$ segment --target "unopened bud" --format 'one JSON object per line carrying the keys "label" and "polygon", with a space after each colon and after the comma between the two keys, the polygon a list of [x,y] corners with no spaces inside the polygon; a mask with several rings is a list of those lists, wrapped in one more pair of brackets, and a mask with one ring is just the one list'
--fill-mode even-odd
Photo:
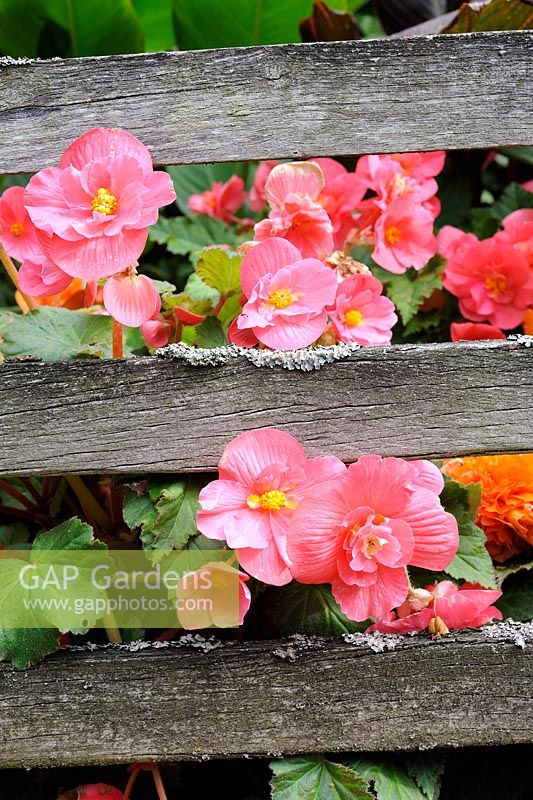
{"label": "unopened bud", "polygon": [[371,274],[370,270],[366,264],[357,261],[351,257],[345,254],[341,251],[334,251],[326,260],[326,264],[331,267],[336,268],[341,279],[356,274]]}
{"label": "unopened bud", "polygon": [[442,618],[435,616],[429,622],[428,628],[429,632],[433,638],[437,638],[442,635],[449,633],[449,629]]}

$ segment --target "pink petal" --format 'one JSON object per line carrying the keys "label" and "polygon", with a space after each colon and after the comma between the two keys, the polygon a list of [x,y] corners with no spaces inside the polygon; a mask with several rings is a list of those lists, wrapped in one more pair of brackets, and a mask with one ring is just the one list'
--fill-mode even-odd
{"label": "pink petal", "polygon": [[146,243],[148,232],[146,228],[141,230],[124,230],[121,234],[109,237],[104,236],[76,241],[67,241],[56,236],[52,238],[50,254],[53,260],[66,272],[73,277],[78,277],[85,280],[98,280],[112,275],[125,269],[135,263],[140,256]]}
{"label": "pink petal", "polygon": [[266,548],[260,549],[242,548],[238,550],[238,556],[240,565],[251,575],[257,579],[274,586],[281,586],[287,584],[293,579],[289,568],[285,563],[280,554],[277,545],[273,539]]}
{"label": "pink petal", "polygon": [[105,284],[103,292],[103,299],[105,307],[112,317],[120,323],[129,327],[138,327],[152,318],[160,310],[160,298],[154,282],[148,277],[144,275],[111,277]]}
{"label": "pink petal", "polygon": [[158,348],[166,346],[169,341],[171,330],[170,324],[164,320],[152,319],[142,324],[140,330],[145,341],[148,346]]}
{"label": "pink petal", "polygon": [[386,517],[395,517],[406,519],[403,513],[412,493],[410,487],[416,474],[409,462],[402,459],[391,457],[383,459],[376,455],[360,456],[359,460],[348,467],[346,481],[346,492],[350,499],[350,507],[367,506],[372,508],[378,513]]}
{"label": "pink petal", "polygon": [[444,511],[434,492],[420,487],[415,492],[400,516],[411,526],[415,539],[415,547],[410,563],[415,566],[437,571],[446,569],[455,555],[458,545],[458,531],[456,519],[453,515]]}
{"label": "pink petal", "polygon": [[88,163],[122,155],[132,156],[140,164],[144,172],[151,172],[153,167],[152,159],[148,150],[136,137],[124,130],[108,128],[95,128],[76,139],[65,151],[60,162],[60,167],[64,168],[70,165],[80,170]]}
{"label": "pink petal", "polygon": [[405,568],[392,568],[384,566],[379,566],[376,582],[368,586],[350,586],[338,580],[332,582],[332,592],[342,611],[350,619],[357,621],[364,621],[372,617],[384,617],[394,608],[400,605],[407,597],[409,585]]}
{"label": "pink petal", "polygon": [[276,237],[272,237],[252,247],[248,252],[242,262],[240,271],[241,285],[244,293],[249,297],[260,278],[267,274],[274,274],[280,268],[301,260],[301,255],[297,248],[284,239]]}
{"label": "pink petal", "polygon": [[304,197],[309,197],[313,200],[317,199],[324,186],[324,177],[321,169],[317,164],[310,162],[293,162],[278,165],[270,172],[265,185],[265,193],[268,203],[274,208],[279,208],[285,201],[288,194],[294,194]]}
{"label": "pink petal", "polygon": [[22,292],[32,297],[48,296],[61,292],[69,286],[72,281],[72,277],[65,273],[56,265],[49,261],[42,263],[35,263],[29,259],[24,261],[19,271],[19,286]]}
{"label": "pink petal", "polygon": [[271,349],[294,350],[309,346],[319,338],[326,328],[327,324],[327,314],[324,312],[313,315],[303,314],[299,316],[287,317],[277,316],[273,326],[265,328],[254,327],[253,330],[259,341]]}
{"label": "pink petal", "polygon": [[235,480],[249,487],[251,492],[255,481],[265,468],[275,465],[280,465],[288,467],[305,467],[307,460],[304,449],[296,439],[287,433],[273,428],[264,428],[242,433],[232,440],[226,447],[221,458],[219,466],[219,472],[221,479]]}
{"label": "pink petal", "polygon": [[[237,512],[247,507],[245,503],[250,492],[246,487],[231,480],[223,479],[212,481],[200,491],[199,500],[201,508],[197,513],[197,522],[198,530],[209,538],[226,541],[225,527],[230,518]],[[256,546],[265,546],[268,540],[267,536],[263,536]]]}
{"label": "pink petal", "polygon": [[415,468],[417,473],[414,483],[416,485],[434,492],[436,495],[440,495],[444,487],[444,479],[442,473],[435,464],[427,460],[416,460],[410,462],[411,466]]}

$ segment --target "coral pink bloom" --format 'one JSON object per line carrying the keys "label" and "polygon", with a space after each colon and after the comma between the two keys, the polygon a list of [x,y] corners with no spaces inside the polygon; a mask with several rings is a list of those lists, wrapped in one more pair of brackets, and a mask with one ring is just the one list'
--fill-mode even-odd
{"label": "coral pink bloom", "polygon": [[40,247],[34,226],[24,206],[24,188],[19,186],[7,188],[0,197],[0,241],[8,254],[16,260],[21,261],[40,251]]}
{"label": "coral pink bloom", "polygon": [[[181,626],[187,630],[207,628],[213,626],[221,628],[235,627],[243,624],[244,618],[251,604],[251,594],[247,584],[249,576],[224,562],[211,562],[196,572],[201,574],[201,579],[195,580],[194,572],[184,577],[177,587],[177,597],[181,601],[177,614]],[[187,610],[187,601],[191,601],[190,606],[194,610]],[[210,610],[204,610],[206,605],[210,605]],[[211,585],[206,588],[207,580]],[[211,603],[204,603],[207,599]]]}
{"label": "coral pink bloom", "polygon": [[157,221],[158,208],[176,199],[170,177],[166,172],[154,172],[149,152],[142,143],[124,131],[101,129],[94,129],[77,140],[69,147],[62,158],[60,167],[44,169],[31,179],[25,191],[24,202],[35,227],[51,235],[50,257],[66,274],[86,280],[95,280],[115,274],[134,263],[140,255],[146,242],[148,227]]}
{"label": "coral pink bloom", "polygon": [[432,151],[434,152],[414,153],[397,153],[392,155],[392,158],[398,162],[406,173],[417,180],[422,180],[434,177],[440,173],[444,167],[446,155],[445,151]]}
{"label": "coral pink bloom", "polygon": [[495,238],[508,242],[524,254],[528,262],[530,269],[533,270],[533,209],[519,209],[502,219],[504,230],[497,233]]}
{"label": "coral pink bloom", "polygon": [[469,322],[459,323],[455,322],[450,325],[451,342],[455,342],[467,340],[478,340],[499,339],[504,340],[507,338],[503,332],[495,326],[483,323],[475,323]]}
{"label": "coral pink bloom", "polygon": [[298,162],[289,164],[280,164],[271,171],[265,186],[265,195],[272,208],[268,218],[256,224],[254,231],[255,241],[264,241],[270,237],[278,237],[285,238],[297,248],[304,258],[310,257],[325,258],[330,254],[334,246],[332,221],[318,200],[324,186],[324,177],[319,166],[310,162]]}
{"label": "coral pink bloom", "polygon": [[443,277],[443,282],[446,289],[459,298],[459,308],[464,317],[475,322],[488,321],[499,328],[512,329],[523,322],[526,307],[533,305],[533,274],[524,255],[518,249],[497,237],[493,237],[462,248],[448,260]]}
{"label": "coral pink bloom", "polygon": [[235,213],[245,202],[246,196],[243,179],[238,176],[234,175],[226,182],[214,182],[210,189],[200,194],[190,195],[188,202],[189,207],[194,213],[203,214],[227,222],[232,220]]}
{"label": "coral pink bloom", "polygon": [[103,292],[103,300],[105,308],[116,321],[129,327],[138,327],[152,319],[159,312],[161,305],[160,297],[154,282],[147,276],[137,274],[133,268],[125,272],[114,276],[106,282]]}
{"label": "coral pink bloom", "polygon": [[407,603],[395,613],[390,614],[391,620],[383,619],[368,628],[367,633],[378,631],[384,633],[408,633],[428,629],[432,620],[436,619],[450,630],[481,626],[495,619],[502,620],[502,613],[492,605],[501,595],[500,591],[472,588],[467,583],[461,588],[449,581],[443,581],[427,588],[430,593],[428,603],[422,610],[411,613]]}
{"label": "coral pink bloom", "polygon": [[229,547],[236,549],[241,566],[251,575],[269,584],[282,585],[291,581],[290,563],[287,553],[287,532],[293,512],[307,495],[321,492],[321,485],[345,472],[344,464],[334,457],[308,459],[302,447],[292,436],[275,429],[261,429],[244,433],[236,437],[225,449],[219,465],[219,480],[213,481],[201,491],[199,497],[201,509],[197,514],[198,529],[209,538],[226,541]]}
{"label": "coral pink bloom", "polygon": [[241,265],[241,285],[247,300],[240,315],[237,319],[236,327],[239,331],[250,330],[260,342],[273,349],[294,350],[311,344],[326,330],[327,316],[325,308],[334,302],[337,286],[336,273],[316,259],[307,258],[303,259],[299,251],[285,239],[271,238],[252,248],[245,257]]}
{"label": "coral pink bloom", "polygon": [[350,232],[354,226],[354,218],[353,213],[363,199],[366,189],[356,174],[348,172],[340,163],[333,159],[327,158],[318,158],[311,161],[320,167],[324,176],[325,184],[319,196],[318,201],[326,211],[333,225],[334,245],[335,249],[342,249]]}
{"label": "coral pink bloom", "polygon": [[396,157],[389,155],[369,155],[361,158],[357,164],[356,175],[361,185],[378,193],[377,202],[380,208],[384,209],[396,198],[409,195],[414,202],[421,203],[428,203],[428,208],[435,217],[440,209],[440,203],[434,201],[434,197],[439,187],[433,177],[414,176],[405,170],[401,163]]}
{"label": "coral pink bloom", "polygon": [[266,161],[259,163],[254,176],[252,188],[249,193],[249,205],[252,211],[259,212],[263,210],[267,202],[265,188],[266,182],[273,168],[279,165],[277,161]]}
{"label": "coral pink bloom", "polygon": [[408,267],[422,269],[437,250],[437,242],[433,232],[433,216],[431,212],[422,206],[415,203],[409,195],[405,195],[393,200],[376,222],[374,229],[375,244],[372,256],[375,262],[392,273],[399,274],[405,272]]}
{"label": "coral pink bloom", "polygon": [[389,344],[391,340],[391,330],[398,320],[393,302],[382,294],[383,286],[378,279],[368,274],[356,274],[345,279],[339,286],[337,293],[334,310],[330,310],[330,316],[335,332],[340,340],[346,342],[357,342],[362,345],[382,345]]}
{"label": "coral pink bloom", "polygon": [[441,228],[437,235],[437,252],[446,259],[449,259],[460,254],[461,251],[471,245],[479,242],[478,238],[472,233],[467,233],[453,226],[447,225]]}
{"label": "coral pink bloom", "polygon": [[444,569],[452,559],[458,547],[458,530],[455,518],[443,510],[438,496],[443,487],[443,479],[438,469],[428,461],[409,462],[396,458],[382,459],[378,456],[363,456],[348,468],[342,478],[321,487],[320,491],[306,497],[295,511],[288,533],[288,551],[294,577],[302,583],[331,583],[333,595],[348,618],[362,621],[372,617],[383,617],[406,600],[409,586],[405,566],[409,564],[435,570]]}
{"label": "coral pink bloom", "polygon": [[113,786],[102,783],[80,785],[77,790],[77,800],[122,800],[123,796],[122,792]]}

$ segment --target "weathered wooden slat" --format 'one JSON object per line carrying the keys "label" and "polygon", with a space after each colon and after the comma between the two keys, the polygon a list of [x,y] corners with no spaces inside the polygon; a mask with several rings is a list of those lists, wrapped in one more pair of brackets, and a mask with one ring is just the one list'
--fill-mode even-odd
{"label": "weathered wooden slat", "polygon": [[0,666],[0,767],[19,767],[121,763],[135,761],[186,760],[246,755],[257,756],[321,752],[369,751],[533,742],[533,634],[530,626],[522,626],[523,633],[463,632],[434,643],[424,637],[373,641],[373,648],[385,647],[381,654],[373,651],[366,640],[354,645],[337,640],[305,640],[224,645],[205,653],[189,648],[130,652],[112,649],[95,652],[66,652],[50,658],[37,668],[21,674],[5,664]]}
{"label": "weathered wooden slat", "polygon": [[75,136],[97,125],[125,127],[145,141],[159,164],[338,155],[383,152],[524,145],[533,143],[531,64],[532,31],[467,34],[400,40],[382,40],[230,49],[214,51],[167,53],[19,63],[0,61],[0,173],[31,171],[55,164],[64,148]]}
{"label": "weathered wooden slat", "polygon": [[221,367],[193,367],[180,362],[151,358],[122,361],[24,362],[7,362],[0,367],[0,472],[15,474],[108,473],[215,470],[226,443],[242,431],[265,426],[279,427],[298,437],[310,455],[334,454],[346,461],[353,461],[362,453],[419,457],[439,457],[471,453],[520,452],[533,451],[533,421],[531,413],[533,350],[514,343],[490,342],[361,349],[348,359],[309,373],[254,366],[241,357]]}

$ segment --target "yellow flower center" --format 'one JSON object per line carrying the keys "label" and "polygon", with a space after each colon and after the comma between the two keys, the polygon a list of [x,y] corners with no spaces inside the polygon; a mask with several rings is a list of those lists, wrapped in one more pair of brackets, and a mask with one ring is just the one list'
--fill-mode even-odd
{"label": "yellow flower center", "polygon": [[288,307],[294,303],[296,298],[293,295],[288,289],[280,289],[274,291],[270,293],[269,298],[269,303],[274,306],[278,309],[282,309]]}
{"label": "yellow flower center", "polygon": [[389,245],[393,245],[402,238],[402,234],[397,226],[388,226],[385,231],[385,238]]}
{"label": "yellow flower center", "polygon": [[506,279],[502,277],[494,276],[490,276],[485,278],[484,284],[487,291],[492,298],[497,298],[508,289],[508,285]]}
{"label": "yellow flower center", "polygon": [[115,214],[117,207],[117,201],[115,196],[110,193],[109,189],[102,187],[98,189],[98,191],[92,202],[92,209],[102,214],[106,215]]}
{"label": "yellow flower center", "polygon": [[249,508],[255,509],[259,508],[270,511],[277,511],[284,507],[288,506],[287,497],[283,491],[277,490],[270,490],[260,495],[250,494],[247,499],[247,504]]}
{"label": "yellow flower center", "polygon": [[369,558],[373,557],[376,553],[380,551],[386,541],[377,536],[368,536],[365,542],[363,551],[365,555]]}
{"label": "yellow flower center", "polygon": [[347,326],[354,327],[360,325],[364,322],[363,316],[359,310],[353,309],[346,312],[344,316],[345,320]]}
{"label": "yellow flower center", "polygon": [[18,221],[11,225],[10,229],[10,233],[17,238],[23,235],[25,230],[25,227],[23,223]]}
{"label": "yellow flower center", "polygon": [[406,177],[402,175],[397,173],[394,177],[394,183],[397,189],[400,193],[404,193],[406,189],[407,185],[407,181]]}

